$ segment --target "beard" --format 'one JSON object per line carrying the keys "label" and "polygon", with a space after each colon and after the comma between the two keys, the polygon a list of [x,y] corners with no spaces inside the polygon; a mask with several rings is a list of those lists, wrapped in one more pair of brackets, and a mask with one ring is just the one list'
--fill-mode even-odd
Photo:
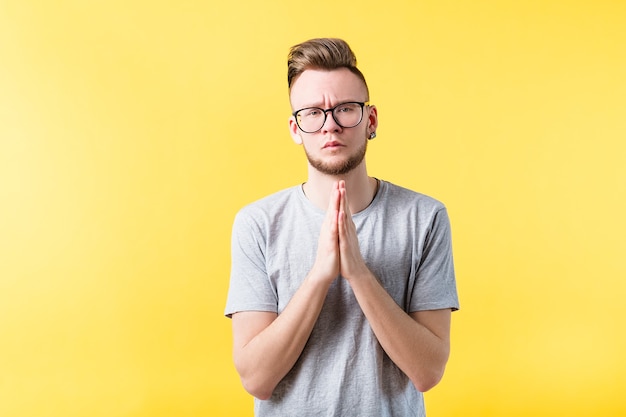
{"label": "beard", "polygon": [[325,162],[320,159],[316,159],[307,152],[306,147],[304,150],[310,165],[321,173],[331,176],[341,176],[347,174],[361,164],[365,156],[368,142],[365,140],[362,146],[356,150],[353,154],[348,156],[346,159],[333,163]]}

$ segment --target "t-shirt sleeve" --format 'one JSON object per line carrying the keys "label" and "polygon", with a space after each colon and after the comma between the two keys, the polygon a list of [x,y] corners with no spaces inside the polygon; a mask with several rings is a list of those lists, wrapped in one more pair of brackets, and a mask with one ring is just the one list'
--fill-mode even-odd
{"label": "t-shirt sleeve", "polygon": [[446,309],[459,310],[459,305],[453,260],[450,223],[446,208],[441,208],[434,215],[425,236],[421,259],[417,268],[417,274],[409,308],[410,312],[425,310]]}
{"label": "t-shirt sleeve", "polygon": [[276,291],[271,284],[266,270],[265,251],[266,247],[264,229],[261,216],[257,218],[247,211],[243,210],[236,215],[233,225],[231,243],[231,270],[229,287],[225,311],[226,317],[231,317],[234,313],[244,311],[265,311],[278,312]]}

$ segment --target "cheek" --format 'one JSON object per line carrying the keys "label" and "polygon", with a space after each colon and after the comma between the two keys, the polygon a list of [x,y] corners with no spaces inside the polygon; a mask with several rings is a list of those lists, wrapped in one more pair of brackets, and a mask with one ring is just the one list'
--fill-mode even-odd
{"label": "cheek", "polygon": [[314,142],[309,139],[311,138],[302,138],[302,139],[301,143],[305,151],[308,153],[315,150]]}

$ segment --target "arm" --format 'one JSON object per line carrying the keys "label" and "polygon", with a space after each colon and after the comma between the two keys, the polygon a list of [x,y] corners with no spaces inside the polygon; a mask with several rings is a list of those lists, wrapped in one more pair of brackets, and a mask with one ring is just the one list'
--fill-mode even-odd
{"label": "arm", "polygon": [[317,284],[314,279],[309,276],[298,290],[283,312],[279,315],[272,312],[241,312],[233,315],[232,320],[234,343],[234,349],[233,353],[235,366],[241,378],[244,388],[251,394],[260,399],[268,399],[276,386],[293,366],[302,352],[321,310],[328,286],[323,284]]}
{"label": "arm", "polygon": [[370,272],[366,275],[351,277],[350,283],[359,304],[380,344],[391,359],[410,379],[418,390],[424,392],[435,386],[442,378],[449,355],[450,347],[450,327],[451,309],[421,311],[408,314],[400,308]]}
{"label": "arm", "polygon": [[301,354],[321,311],[329,286],[339,274],[337,222],[339,192],[337,186],[333,191],[327,214],[321,229],[315,264],[280,316],[273,312],[239,312],[232,315],[232,321],[234,341],[233,354],[235,366],[241,378],[244,388],[251,394],[260,399],[268,399],[277,385],[292,368]]}
{"label": "arm", "polygon": [[450,323],[451,309],[423,311],[408,314],[400,308],[367,267],[360,252],[356,230],[349,211],[345,187],[341,184],[340,189],[341,198],[338,219],[339,247],[341,255],[341,273],[349,282],[360,306],[380,344],[392,360],[411,380],[418,390],[426,391],[435,386],[441,379],[449,356],[450,344]]}

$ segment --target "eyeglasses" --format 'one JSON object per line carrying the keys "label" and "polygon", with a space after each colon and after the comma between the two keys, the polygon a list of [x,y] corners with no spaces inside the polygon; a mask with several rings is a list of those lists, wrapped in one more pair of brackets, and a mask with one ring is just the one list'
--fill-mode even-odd
{"label": "eyeglasses", "polygon": [[314,107],[305,108],[295,111],[293,115],[299,128],[306,133],[314,133],[321,130],[326,121],[328,112],[330,111],[334,120],[341,128],[349,128],[357,126],[362,120],[363,116],[363,108],[370,102],[346,102],[329,109],[325,109]]}

